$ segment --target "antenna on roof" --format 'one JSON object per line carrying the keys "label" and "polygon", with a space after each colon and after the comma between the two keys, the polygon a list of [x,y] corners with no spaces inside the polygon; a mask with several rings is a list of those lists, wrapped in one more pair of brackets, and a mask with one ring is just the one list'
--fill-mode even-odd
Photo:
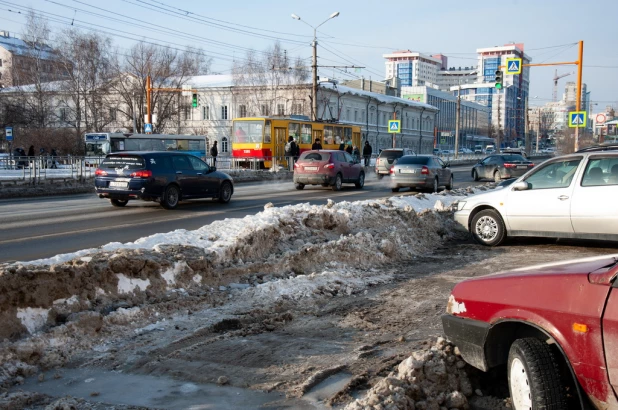
{"label": "antenna on roof", "polygon": [[74,16],[71,23],[71,26],[73,26],[76,14],[76,10],[74,10]]}

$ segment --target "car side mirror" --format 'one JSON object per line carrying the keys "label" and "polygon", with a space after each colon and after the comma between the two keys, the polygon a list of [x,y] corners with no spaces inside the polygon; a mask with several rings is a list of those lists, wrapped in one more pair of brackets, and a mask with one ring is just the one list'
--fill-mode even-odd
{"label": "car side mirror", "polygon": [[215,172],[217,170],[216,167],[217,166],[210,166],[210,172]]}
{"label": "car side mirror", "polygon": [[520,181],[512,184],[512,189],[515,191],[519,191],[528,190],[530,187],[529,183],[525,181]]}

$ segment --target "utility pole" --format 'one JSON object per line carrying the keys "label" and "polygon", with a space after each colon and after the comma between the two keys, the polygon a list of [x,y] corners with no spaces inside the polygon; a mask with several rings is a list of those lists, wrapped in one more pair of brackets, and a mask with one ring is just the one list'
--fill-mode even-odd
{"label": "utility pole", "polygon": [[540,138],[541,124],[541,109],[542,108],[538,107],[537,126],[536,145],[536,153],[540,152],[539,151]]}
{"label": "utility pole", "polygon": [[459,83],[456,110],[456,116],[455,133],[454,156],[455,160],[456,159],[458,158],[459,144],[459,140],[460,120],[460,116],[461,96],[460,98],[461,91],[461,87]]}
{"label": "utility pole", "polygon": [[317,29],[322,25],[331,19],[339,16],[340,12],[334,12],[322,23],[315,27],[301,19],[301,17],[295,14],[290,15],[292,18],[300,21],[306,24],[312,28],[314,33],[312,46],[313,50],[312,67],[312,120],[317,122],[318,106],[317,95],[318,89],[317,66]]}
{"label": "utility pole", "polygon": [[498,129],[496,141],[496,152],[498,153],[500,152],[501,142],[502,127],[501,124],[501,93],[499,89],[498,92]]}
{"label": "utility pole", "polygon": [[527,97],[524,101],[524,124],[525,130],[524,128],[525,150],[526,154],[529,155],[530,153],[530,146],[531,144],[529,132],[529,123],[528,106],[527,101],[528,103],[528,99]]}
{"label": "utility pole", "polygon": [[[576,111],[580,111],[581,107],[582,87],[582,82],[583,60],[583,40],[579,42],[579,48],[578,69],[577,84],[576,107]],[[578,152],[579,146],[579,127],[575,127],[575,137],[574,150]]]}

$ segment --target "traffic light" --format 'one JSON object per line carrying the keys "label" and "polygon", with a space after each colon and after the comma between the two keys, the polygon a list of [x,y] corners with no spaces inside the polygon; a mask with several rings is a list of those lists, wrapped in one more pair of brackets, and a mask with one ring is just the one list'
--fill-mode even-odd
{"label": "traffic light", "polygon": [[192,107],[198,107],[198,97],[197,93],[193,93],[192,96]]}
{"label": "traffic light", "polygon": [[503,88],[503,71],[499,70],[498,69],[495,73],[495,88],[499,90]]}

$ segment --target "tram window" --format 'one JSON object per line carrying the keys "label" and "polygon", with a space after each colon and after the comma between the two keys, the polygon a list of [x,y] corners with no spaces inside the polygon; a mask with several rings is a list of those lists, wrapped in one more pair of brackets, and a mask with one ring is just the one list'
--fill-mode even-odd
{"label": "tram window", "polygon": [[169,140],[164,140],[165,148],[165,150],[171,151],[173,150],[177,150],[177,141],[175,140],[171,140],[167,139]]}
{"label": "tram window", "polygon": [[333,127],[331,126],[325,126],[324,129],[324,138],[325,144],[334,144],[333,137]]}
{"label": "tram window", "polygon": [[177,149],[180,150],[184,151],[188,150],[188,145],[189,147],[188,140],[177,140]]}
{"label": "tram window", "polygon": [[188,144],[189,150],[194,151],[196,151],[200,150],[200,142],[202,142],[203,141],[195,140],[188,140]]}
{"label": "tram window", "polygon": [[153,150],[160,151],[165,150],[165,145],[164,140],[157,139],[154,139],[150,140],[151,144],[151,150]]}
{"label": "tram window", "polygon": [[312,138],[312,125],[310,124],[302,124],[301,139],[301,143],[304,144],[311,144]]}
{"label": "tram window", "polygon": [[266,143],[270,143],[271,141],[271,122],[272,121],[268,120],[265,122],[264,137],[264,142]]}
{"label": "tram window", "polygon": [[343,141],[343,131],[342,127],[334,127],[334,130],[335,144],[341,144]]}
{"label": "tram window", "polygon": [[289,128],[288,126],[289,132],[289,134],[288,135],[292,137],[298,142],[300,137],[300,124],[296,123],[289,123]]}
{"label": "tram window", "polygon": [[352,129],[350,128],[344,128],[344,138],[346,142],[352,140]]}

